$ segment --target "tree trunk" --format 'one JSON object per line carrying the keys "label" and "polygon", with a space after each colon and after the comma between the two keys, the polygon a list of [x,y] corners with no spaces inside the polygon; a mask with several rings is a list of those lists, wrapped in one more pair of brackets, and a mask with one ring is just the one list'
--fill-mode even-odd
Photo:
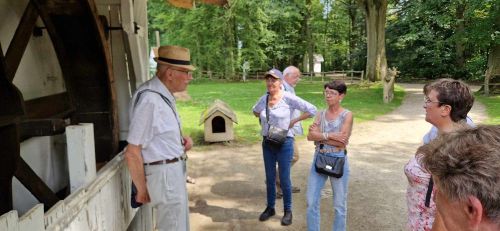
{"label": "tree trunk", "polygon": [[[485,83],[483,87],[484,93],[487,96],[491,94],[500,94],[500,44],[492,42],[488,57],[487,69],[485,75]],[[494,21],[493,29],[497,31],[500,29],[500,14],[496,14]],[[495,8],[498,9],[498,6]]]}
{"label": "tree trunk", "polygon": [[311,27],[311,23],[312,5],[311,0],[306,0],[306,6],[307,10],[306,15],[306,22],[305,26],[307,42],[307,49],[308,61],[309,71],[311,74],[311,76],[314,76],[314,55],[313,57],[314,49],[314,43],[312,37]]}
{"label": "tree trunk", "polygon": [[[492,49],[489,54],[488,59],[488,67],[486,71],[485,77],[484,88],[484,94],[487,96],[491,94],[500,94],[500,81],[500,45],[496,44]],[[490,86],[490,84],[494,84],[492,83],[496,84]]]}
{"label": "tree trunk", "polygon": [[383,80],[383,97],[384,103],[390,103],[394,98],[394,86],[395,80],[399,72],[395,67],[388,69],[388,72],[386,76]]}
{"label": "tree trunk", "polygon": [[358,2],[365,12],[367,41],[367,56],[366,75],[369,80],[373,82],[375,81],[384,79],[387,71],[387,63],[385,51],[385,26],[386,22],[387,0],[358,0]]}
{"label": "tree trunk", "polygon": [[465,28],[464,14],[466,6],[464,2],[460,2],[457,6],[456,11],[456,19],[457,23],[455,29],[455,34],[458,35],[458,40],[457,38],[455,42],[456,54],[456,65],[457,71],[456,75],[461,78],[465,77],[465,69],[464,71],[465,63],[465,45],[462,39],[464,35],[463,35]]}
{"label": "tree trunk", "polygon": [[229,80],[233,78],[234,76],[235,71],[234,64],[235,57],[234,53],[236,45],[234,27],[235,29],[235,21],[234,17],[230,17],[228,20],[226,30],[226,34],[228,39],[226,43],[226,54],[227,56],[225,68],[225,79]]}
{"label": "tree trunk", "polygon": [[356,38],[355,34],[356,26],[355,28],[356,22],[356,16],[357,10],[355,6],[355,2],[354,1],[350,1],[348,6],[348,13],[350,20],[350,24],[349,33],[348,38],[349,36],[349,40],[348,61],[348,69],[352,70],[353,68],[353,59],[352,61],[353,52],[356,46]]}

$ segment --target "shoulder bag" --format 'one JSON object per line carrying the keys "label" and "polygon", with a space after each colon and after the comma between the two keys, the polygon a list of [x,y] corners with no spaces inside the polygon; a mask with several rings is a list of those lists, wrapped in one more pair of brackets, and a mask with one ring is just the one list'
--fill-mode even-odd
{"label": "shoulder bag", "polygon": [[[318,173],[333,177],[338,178],[342,177],[344,172],[345,156],[340,157],[336,157],[325,155],[327,153],[323,153],[318,150],[315,160],[315,169]],[[325,111],[323,111],[321,115],[321,123],[320,130],[322,133],[325,129]],[[324,144],[319,144],[319,150],[323,149]],[[342,119],[344,115],[343,113]]]}
{"label": "shoulder bag", "polygon": [[287,129],[283,129],[275,126],[271,126],[269,123],[269,108],[268,103],[269,99],[269,95],[267,95],[266,102],[266,120],[268,124],[268,133],[266,137],[265,138],[266,143],[275,148],[280,148],[283,144],[285,141],[287,137],[288,131]]}

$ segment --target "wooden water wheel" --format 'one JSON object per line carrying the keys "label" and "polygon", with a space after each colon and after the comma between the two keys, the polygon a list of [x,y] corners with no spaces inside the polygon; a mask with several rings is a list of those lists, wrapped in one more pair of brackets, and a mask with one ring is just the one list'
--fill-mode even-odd
{"label": "wooden water wheel", "polygon": [[[59,200],[55,193],[39,178],[20,156],[20,142],[29,138],[39,136],[48,136],[64,133],[65,127],[70,124],[87,123],[94,123],[94,128],[96,151],[96,161],[101,162],[109,160],[117,153],[118,145],[118,126],[114,84],[110,53],[102,24],[98,17],[94,0],[29,0],[9,46],[5,47],[0,46],[0,146],[1,150],[0,159],[0,215],[12,209],[12,177],[14,176],[48,209]],[[22,94],[12,83],[31,37],[41,33],[47,33],[50,37],[61,69],[66,91],[62,93],[51,95],[25,101]],[[39,17],[43,22],[43,27],[35,26]],[[6,51],[5,56],[2,48]]]}

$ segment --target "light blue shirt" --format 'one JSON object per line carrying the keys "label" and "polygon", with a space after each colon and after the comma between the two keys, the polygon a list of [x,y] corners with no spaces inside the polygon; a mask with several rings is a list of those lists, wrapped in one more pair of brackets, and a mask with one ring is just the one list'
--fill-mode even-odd
{"label": "light blue shirt", "polygon": [[150,89],[160,93],[170,100],[175,110],[175,98],[158,78],[154,77],[140,86],[134,94],[129,111],[130,117],[129,134],[128,132],[127,142],[136,145],[142,145],[142,155],[145,163],[149,163],[155,161],[180,157],[184,152],[184,148],[180,141],[181,134],[179,128],[180,119],[176,117],[173,111],[161,97],[160,95],[152,92],[143,92],[135,105],[137,93],[145,89]]}
{"label": "light blue shirt", "polygon": [[[282,129],[288,129],[292,116],[292,111],[296,109],[302,112],[308,112],[310,115],[310,117],[314,117],[317,110],[315,106],[308,102],[300,98],[289,92],[285,91],[281,100],[272,107],[269,108],[269,123],[267,122],[266,117],[266,100],[267,94],[263,95],[252,108],[253,112],[259,113],[259,116],[262,128],[261,133],[262,136],[267,136],[268,132],[268,128],[270,124],[274,126],[278,127]],[[294,133],[291,128],[288,132],[287,136],[294,137]]]}
{"label": "light blue shirt", "polygon": [[[426,144],[430,143],[433,140],[438,136],[438,130],[435,126],[431,126],[433,127],[424,135],[423,139],[423,143]],[[467,124],[471,126],[471,127],[475,127],[475,125],[471,118],[468,115],[466,119]]]}

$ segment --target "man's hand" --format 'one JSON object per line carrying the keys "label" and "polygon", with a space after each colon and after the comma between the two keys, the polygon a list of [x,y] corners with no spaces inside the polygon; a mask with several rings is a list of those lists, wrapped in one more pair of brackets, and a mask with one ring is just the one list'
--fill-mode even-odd
{"label": "man's hand", "polygon": [[193,139],[192,141],[191,137],[187,136],[185,136],[183,137],[184,143],[184,151],[186,152],[190,150],[193,146]]}
{"label": "man's hand", "polygon": [[149,194],[147,188],[144,190],[138,190],[137,193],[136,197],[136,201],[143,204],[151,202],[150,201],[150,199]]}

